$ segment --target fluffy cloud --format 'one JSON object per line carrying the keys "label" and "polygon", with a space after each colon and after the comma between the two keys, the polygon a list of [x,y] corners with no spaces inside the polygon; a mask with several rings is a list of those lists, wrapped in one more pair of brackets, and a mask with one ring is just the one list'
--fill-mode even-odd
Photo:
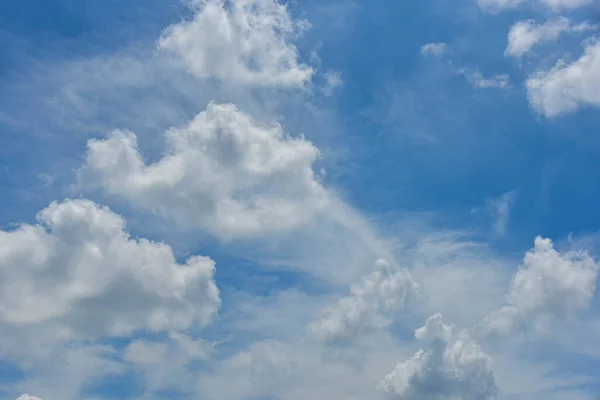
{"label": "fluffy cloud", "polygon": [[100,186],[112,195],[117,195],[130,201],[134,206],[153,211],[185,224],[204,228],[223,238],[234,238],[290,229],[304,224],[327,203],[329,197],[313,172],[312,166],[319,154],[318,150],[304,138],[292,138],[285,135],[279,125],[260,125],[249,116],[237,110],[235,106],[210,104],[205,111],[199,113],[185,128],[169,130],[166,135],[167,149],[163,158],[150,165],[145,164],[133,132],[114,131],[106,140],[93,140],[88,143],[88,152],[85,166],[79,172],[79,180],[84,186],[92,182]]}
{"label": "fluffy cloud", "polygon": [[25,224],[14,230],[0,232],[0,324],[8,328],[32,329],[40,324],[49,323],[58,328],[62,336],[96,338],[108,335],[125,335],[139,329],[157,331],[186,329],[195,324],[206,325],[216,312],[220,303],[218,290],[213,280],[216,265],[207,257],[192,257],[183,265],[177,264],[170,246],[141,239],[132,239],[125,230],[124,220],[118,215],[87,200],[67,200],[61,203],[54,203],[39,213],[37,225]]}
{"label": "fluffy cloud", "polygon": [[496,312],[486,319],[486,326],[489,331],[497,333],[505,333],[520,329],[532,329],[538,331],[546,330],[551,322],[571,317],[575,314],[587,309],[594,296],[599,268],[598,264],[586,251],[571,251],[564,253],[560,253],[554,249],[552,241],[538,237],[535,241],[534,247],[526,253],[522,264],[511,282],[507,295],[507,305]]}
{"label": "fluffy cloud", "polygon": [[508,36],[508,43],[505,51],[505,55],[515,57],[521,57],[525,54],[530,51],[532,47],[539,43],[553,41],[557,39],[563,32],[577,32],[594,29],[594,27],[586,23],[572,26],[567,18],[561,17],[549,20],[542,24],[539,24],[532,20],[520,21],[514,24],[510,29]]}
{"label": "fluffy cloud", "polygon": [[312,326],[313,332],[319,337],[327,341],[346,340],[368,329],[385,326],[388,322],[381,312],[391,312],[403,309],[407,301],[418,294],[418,286],[406,270],[395,271],[385,260],[378,260],[376,264],[376,271],[366,277],[359,283],[352,286],[350,290],[350,295],[341,299],[337,305],[326,310],[325,315],[320,321]]}
{"label": "fluffy cloud", "polygon": [[442,42],[438,43],[429,43],[421,47],[421,54],[424,56],[432,56],[439,57],[443,55],[446,51],[448,47],[449,46],[445,43]]}
{"label": "fluffy cloud", "polygon": [[596,41],[586,45],[584,53],[580,58],[570,63],[563,61],[558,62],[555,67],[548,71],[542,71],[538,72],[528,79],[526,83],[529,101],[537,111],[548,117],[555,117],[561,114],[574,111],[583,106],[600,106],[600,41]]}
{"label": "fluffy cloud", "polygon": [[26,394],[20,396],[15,400],[41,400],[40,398]]}
{"label": "fluffy cloud", "polygon": [[414,331],[416,338],[428,345],[427,350],[420,349],[411,359],[397,365],[395,369],[385,377],[378,387],[389,399],[402,400],[448,400],[452,399],[471,400],[487,400],[496,398],[497,390],[491,360],[471,338],[466,329],[457,333],[453,327],[444,324],[440,314],[436,314],[427,320],[426,325]]}
{"label": "fluffy cloud", "polygon": [[172,54],[182,63],[188,71],[202,79],[213,78],[235,84],[242,84],[289,87],[300,87],[310,80],[314,72],[312,68],[300,62],[297,49],[290,41],[308,27],[307,21],[296,21],[290,16],[286,7],[275,0],[194,0],[193,5],[197,11],[192,20],[173,25],[166,29],[158,43],[159,48]]}

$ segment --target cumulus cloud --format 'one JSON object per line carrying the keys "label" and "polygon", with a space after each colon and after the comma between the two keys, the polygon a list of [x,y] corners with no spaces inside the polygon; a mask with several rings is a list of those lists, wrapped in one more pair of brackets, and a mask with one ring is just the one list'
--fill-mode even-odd
{"label": "cumulus cloud", "polygon": [[549,20],[542,24],[539,24],[533,20],[520,21],[514,24],[510,29],[508,36],[508,43],[504,55],[520,58],[531,50],[535,45],[539,43],[555,41],[562,33],[569,32],[580,32],[597,28],[586,23],[575,25],[571,25],[569,19],[562,17]]}
{"label": "cumulus cloud", "polygon": [[189,72],[202,79],[213,78],[230,83],[268,86],[299,87],[308,82],[314,73],[313,69],[300,61],[298,49],[290,42],[308,27],[308,22],[293,19],[288,12],[287,7],[274,0],[196,0],[192,3],[196,11],[193,19],[173,25],[166,29],[158,42],[158,48],[172,54]]}
{"label": "cumulus cloud", "polygon": [[37,215],[38,225],[25,224],[14,230],[0,231],[0,324],[6,327],[30,329],[45,323],[58,327],[62,336],[96,338],[108,335],[126,335],[136,330],[145,329],[153,331],[184,330],[196,324],[206,325],[220,306],[219,293],[213,279],[216,264],[207,257],[190,257],[185,264],[178,264],[169,246],[144,239],[132,239],[126,231],[124,219],[106,208],[87,200],[66,200],[60,203],[53,203]]}
{"label": "cumulus cloud", "polygon": [[204,228],[223,238],[235,238],[291,229],[305,223],[328,202],[328,196],[311,167],[319,155],[318,149],[302,137],[294,138],[286,136],[280,125],[261,125],[232,105],[210,104],[205,111],[199,113],[185,128],[169,130],[166,134],[167,146],[166,156],[152,164],[145,164],[134,133],[121,131],[113,132],[106,140],[90,140],[85,166],[79,171],[79,180],[84,186],[91,182],[98,185],[112,195],[117,195],[130,201],[134,206],[153,211],[187,225]]}
{"label": "cumulus cloud", "polygon": [[360,283],[352,285],[349,296],[342,298],[337,305],[327,309],[323,318],[312,326],[313,332],[319,337],[327,341],[347,340],[369,329],[387,326],[388,320],[380,313],[398,311],[403,309],[410,298],[417,295],[419,287],[413,280],[408,270],[395,270],[384,260],[377,260],[376,265],[376,271],[362,279]]}
{"label": "cumulus cloud", "polygon": [[471,400],[488,400],[496,398],[498,391],[496,384],[491,360],[471,337],[467,331],[463,330],[457,333],[454,327],[443,323],[441,314],[435,314],[427,320],[425,325],[415,331],[415,337],[428,346],[426,350],[421,349],[410,359],[397,365],[395,369],[385,377],[377,387],[385,394],[386,398],[397,400],[448,400],[452,399]]}
{"label": "cumulus cloud", "polygon": [[29,394],[25,394],[20,396],[15,400],[43,400],[39,398],[39,397],[28,395]]}
{"label": "cumulus cloud", "polygon": [[446,43],[440,42],[438,43],[429,43],[421,47],[421,55],[426,56],[424,57],[432,56],[439,57],[443,55],[447,50],[448,46]]}
{"label": "cumulus cloud", "polygon": [[570,63],[563,60],[559,61],[554,68],[548,71],[539,71],[529,78],[526,83],[529,101],[533,108],[547,117],[552,118],[568,112],[572,112],[583,106],[600,106],[600,41],[596,41],[587,44],[583,55],[578,59]]}
{"label": "cumulus cloud", "polygon": [[507,333],[519,330],[526,330],[530,329],[540,332],[547,330],[552,322],[569,318],[588,308],[595,294],[599,265],[586,251],[572,251],[561,253],[555,250],[551,240],[537,237],[533,248],[525,254],[522,264],[511,282],[506,298],[507,304],[499,310],[491,314],[485,321],[487,331],[495,333]]}

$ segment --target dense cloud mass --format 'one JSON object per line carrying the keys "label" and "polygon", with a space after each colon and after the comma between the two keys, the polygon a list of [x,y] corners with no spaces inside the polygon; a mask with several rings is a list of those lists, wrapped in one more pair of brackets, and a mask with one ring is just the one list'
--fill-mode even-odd
{"label": "dense cloud mass", "polygon": [[340,341],[348,340],[361,333],[373,328],[386,326],[388,322],[382,313],[399,312],[411,298],[417,298],[419,287],[413,280],[409,272],[405,270],[395,271],[386,260],[377,260],[376,265],[376,271],[363,278],[361,282],[354,285],[350,288],[350,295],[341,299],[337,305],[327,309],[323,318],[312,327],[315,334],[326,341]]}
{"label": "dense cloud mass", "polygon": [[39,225],[24,224],[14,230],[0,232],[0,324],[30,329],[44,323],[52,323],[61,327],[63,335],[95,338],[107,335],[126,335],[138,329],[158,331],[187,329],[195,324],[206,325],[219,308],[219,292],[213,280],[215,265],[211,259],[204,257],[191,257],[184,265],[178,264],[169,246],[142,239],[132,239],[126,231],[124,219],[106,208],[87,200],[67,200],[61,203],[53,203],[38,214]]}
{"label": "dense cloud mass", "polygon": [[534,248],[527,252],[519,269],[511,283],[507,295],[507,305],[489,317],[487,321],[488,329],[493,332],[505,333],[521,329],[533,329],[537,331],[547,330],[552,322],[573,317],[578,313],[588,308],[595,294],[597,277],[600,266],[586,251],[573,251],[561,253],[554,249],[552,240],[539,237],[535,239]]}
{"label": "dense cloud mass", "polygon": [[272,86],[293,87],[301,86],[309,82],[314,72],[312,68],[300,62],[297,48],[289,41],[308,27],[307,22],[293,20],[288,13],[286,6],[274,0],[239,0],[235,1],[213,0],[196,0],[194,4],[197,10],[192,20],[173,25],[166,30],[158,42],[159,48],[173,54],[177,60],[181,60],[188,71],[200,78],[214,78],[228,83]]}
{"label": "dense cloud mass", "polygon": [[425,325],[415,331],[415,337],[428,346],[425,350],[420,350],[410,359],[397,365],[395,369],[379,384],[379,389],[385,394],[387,399],[400,400],[490,400],[496,398],[498,392],[492,367],[492,361],[472,339],[467,331],[463,330],[457,333],[453,327],[444,324],[440,314],[436,314],[427,320]]}
{"label": "dense cloud mass", "polygon": [[106,140],[90,140],[85,167],[80,172],[80,183],[94,183],[111,194],[127,199],[136,207],[153,211],[187,225],[204,228],[223,238],[237,238],[291,229],[306,223],[328,203],[328,196],[311,167],[319,155],[318,149],[302,137],[294,138],[287,136],[278,124],[261,125],[231,104],[210,104],[205,111],[200,113],[185,128],[169,130],[166,134],[167,150],[163,158],[152,164],[145,164],[134,133],[119,131],[112,133]]}

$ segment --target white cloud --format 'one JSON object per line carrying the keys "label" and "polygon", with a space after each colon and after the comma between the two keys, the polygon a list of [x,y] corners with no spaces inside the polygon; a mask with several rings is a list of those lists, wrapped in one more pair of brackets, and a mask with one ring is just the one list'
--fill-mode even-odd
{"label": "white cloud", "polygon": [[180,392],[194,391],[197,377],[189,368],[190,364],[195,361],[205,360],[213,354],[213,345],[200,339],[195,339],[187,335],[179,333],[171,333],[167,342],[154,342],[144,339],[138,339],[129,344],[123,353],[123,359],[133,365],[135,369],[143,374],[145,382],[144,393],[153,394],[161,390],[176,390]]}
{"label": "white cloud", "polygon": [[213,280],[215,268],[213,261],[205,257],[192,257],[183,265],[178,264],[169,246],[144,239],[132,239],[125,230],[124,220],[118,215],[87,200],[67,200],[61,203],[53,203],[38,214],[39,225],[25,224],[13,231],[0,231],[0,325],[12,329],[38,329],[43,326],[53,326],[63,338],[97,338],[109,335],[127,335],[139,328],[155,331],[184,330],[195,324],[206,325],[219,308],[219,292]]}
{"label": "white cloud", "polygon": [[538,237],[535,241],[534,247],[525,254],[522,264],[511,282],[506,298],[507,304],[499,310],[491,314],[485,321],[486,328],[489,332],[498,333],[506,333],[518,330],[532,330],[540,332],[546,331],[554,321],[569,319],[587,309],[594,297],[599,268],[598,264],[586,251],[572,251],[561,253],[555,250],[551,240]]}
{"label": "white cloud", "polygon": [[304,224],[328,202],[328,196],[311,168],[320,152],[308,141],[301,137],[295,138],[286,136],[279,125],[260,125],[249,116],[237,110],[235,106],[210,104],[205,111],[200,113],[185,128],[169,130],[166,135],[167,149],[163,158],[152,164],[145,164],[133,133],[120,131],[114,132],[105,140],[91,140],[88,144],[88,152],[85,166],[79,172],[79,182],[85,186],[92,182],[107,190],[109,194],[120,196],[128,200],[136,207],[153,211],[187,225],[202,227],[223,238],[234,238],[290,229]]}
{"label": "white cloud", "polygon": [[[537,0],[537,2],[543,6],[547,7],[554,11],[558,11],[566,9],[574,9],[592,4],[594,0]],[[518,7],[525,3],[525,0],[478,0],[480,7],[488,11],[495,12]]]}
{"label": "white cloud", "polygon": [[174,55],[178,61],[182,61],[188,71],[202,79],[215,78],[224,82],[239,84],[291,87],[302,86],[310,80],[314,72],[312,68],[300,62],[297,48],[289,42],[309,26],[307,22],[294,20],[289,14],[286,6],[275,0],[238,0],[234,1],[216,0],[197,0],[193,2],[196,12],[193,19],[173,25],[166,29],[158,43],[159,48]]}
{"label": "white cloud", "polygon": [[548,71],[539,71],[529,78],[526,83],[529,101],[533,108],[547,117],[551,118],[565,113],[572,112],[583,106],[600,106],[600,41],[596,41],[586,45],[584,53],[580,58],[570,63],[563,61],[559,61],[554,68]]}
{"label": "white cloud", "polygon": [[516,195],[516,191],[510,191],[495,199],[488,200],[487,205],[491,211],[494,219],[493,227],[496,234],[500,236],[505,236],[510,216],[511,209],[515,201]]}
{"label": "white cloud", "polygon": [[460,68],[457,72],[465,77],[470,84],[475,88],[481,89],[496,88],[504,89],[510,87],[510,80],[508,75],[504,74],[497,74],[492,76],[488,78],[484,77],[481,71],[463,68]]}
{"label": "white cloud", "polygon": [[336,71],[330,71],[324,74],[325,80],[325,85],[323,91],[326,96],[330,96],[335,89],[343,85],[343,81],[340,73]]}
{"label": "white cloud", "polygon": [[404,400],[446,400],[450,399],[473,400],[490,400],[496,398],[498,390],[496,386],[494,373],[492,369],[492,361],[472,339],[466,329],[456,333],[454,327],[443,324],[441,314],[436,314],[427,320],[426,325],[414,331],[416,338],[428,345],[427,350],[420,350],[410,359],[397,365],[395,369],[385,377],[378,387],[389,399]]}
{"label": "white cloud", "polygon": [[542,4],[554,10],[569,9],[575,9],[581,7],[587,6],[592,4],[594,0],[539,0]]}
{"label": "white cloud", "polygon": [[27,395],[29,394],[25,394],[20,396],[15,400],[41,400],[41,399],[35,396]]}
{"label": "white cloud", "polygon": [[362,279],[360,283],[352,285],[350,289],[350,295],[341,299],[338,304],[325,310],[325,316],[312,327],[314,333],[319,337],[327,341],[347,340],[369,329],[385,327],[389,322],[381,313],[396,312],[403,309],[411,297],[417,296],[419,287],[413,280],[409,272],[403,269],[396,271],[384,260],[377,260],[376,265],[376,271]]}
{"label": "white cloud", "polygon": [[438,43],[429,43],[421,47],[421,54],[426,57],[431,56],[439,57],[443,55],[447,50],[448,46],[446,43],[440,42]]}
{"label": "white cloud", "polygon": [[585,23],[575,25],[571,25],[569,19],[562,17],[547,20],[544,24],[539,24],[533,20],[520,21],[514,24],[510,29],[508,36],[508,43],[505,51],[505,55],[519,58],[529,52],[535,45],[539,43],[555,41],[563,32],[579,32],[596,29],[596,27]]}
{"label": "white cloud", "polygon": [[524,0],[478,0],[478,4],[484,9],[491,12],[499,11],[505,9],[514,8],[520,6]]}

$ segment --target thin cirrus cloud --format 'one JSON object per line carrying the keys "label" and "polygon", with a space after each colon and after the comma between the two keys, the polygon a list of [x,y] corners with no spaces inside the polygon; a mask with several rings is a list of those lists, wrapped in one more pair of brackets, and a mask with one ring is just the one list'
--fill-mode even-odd
{"label": "thin cirrus cloud", "polygon": [[[536,0],[536,3],[555,11],[574,9],[592,4],[594,0]],[[527,3],[525,0],[478,0],[478,4],[484,9],[491,11],[500,11],[515,8]]]}

